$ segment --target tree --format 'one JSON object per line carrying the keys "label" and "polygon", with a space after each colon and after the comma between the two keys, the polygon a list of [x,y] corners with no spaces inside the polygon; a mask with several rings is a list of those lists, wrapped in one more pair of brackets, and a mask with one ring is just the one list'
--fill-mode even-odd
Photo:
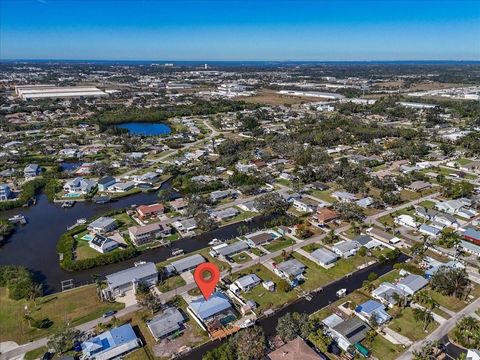
{"label": "tree", "polygon": [[36,299],[41,296],[43,295],[43,288],[42,284],[34,283],[33,283],[30,289],[29,294],[29,299],[35,302],[36,304]]}
{"label": "tree", "polygon": [[324,237],[323,242],[326,244],[332,244],[336,242],[339,238],[338,236],[332,228],[328,233],[327,236]]}
{"label": "tree", "polygon": [[279,194],[275,192],[270,193],[259,196],[254,200],[254,204],[255,208],[262,213],[266,215],[270,215],[274,214],[276,215],[280,215],[285,213],[289,206],[288,202]]}
{"label": "tree", "polygon": [[478,348],[480,345],[480,321],[471,316],[467,316],[459,321],[455,329],[454,333],[454,337],[457,342],[461,345],[468,348]]}
{"label": "tree", "polygon": [[157,196],[160,202],[164,203],[170,200],[173,194],[173,191],[171,187],[167,187],[160,190],[158,192]]}
{"label": "tree", "polygon": [[152,312],[153,314],[160,308],[162,304],[160,299],[158,295],[152,291],[147,286],[143,284],[139,284],[137,287],[137,291],[136,295],[137,301],[139,305],[146,308]]}
{"label": "tree", "polygon": [[358,255],[362,257],[366,256],[367,254],[367,248],[365,246],[361,246],[358,251]]}
{"label": "tree", "polygon": [[465,269],[457,268],[453,268],[442,266],[434,274],[431,279],[431,287],[435,290],[445,295],[457,297],[459,299],[468,297],[468,292],[470,288],[470,280],[468,279],[468,275]]}
{"label": "tree", "polygon": [[72,349],[76,341],[79,340],[82,334],[79,330],[66,326],[64,326],[56,331],[49,339],[47,344],[48,348],[52,349],[57,353],[61,354],[68,351]]}
{"label": "tree", "polygon": [[412,308],[414,320],[418,322],[423,322],[424,328],[423,327],[424,332],[427,329],[428,325],[432,323],[434,320],[433,315],[432,315],[430,310],[426,309],[416,308]]}
{"label": "tree", "polygon": [[298,336],[305,338],[308,336],[311,329],[309,318],[307,314],[303,313],[298,313],[288,313],[283,316],[279,318],[278,323],[276,329],[277,334],[281,337],[283,341],[290,341],[294,339]]}
{"label": "tree", "polygon": [[421,291],[416,294],[414,298],[415,301],[420,304],[427,308],[427,309],[431,311],[432,310],[438,306],[438,303],[425,291]]}
{"label": "tree", "polygon": [[199,229],[203,230],[204,231],[210,231],[216,228],[217,226],[216,222],[215,222],[206,212],[202,211],[197,213],[195,217],[194,217],[197,223]]}
{"label": "tree", "polygon": [[236,360],[237,358],[235,353],[235,349],[228,343],[225,343],[217,348],[208,352],[202,356],[202,360]]}
{"label": "tree", "polygon": [[242,330],[236,333],[231,339],[231,344],[236,350],[237,355],[239,360],[258,360],[263,359],[266,349],[266,340],[263,329],[257,326],[253,326],[253,327]]}
{"label": "tree", "polygon": [[394,300],[396,304],[399,308],[403,308],[407,306],[408,304],[408,299],[406,295],[401,295],[400,293],[396,292],[395,291],[392,295],[392,299]]}

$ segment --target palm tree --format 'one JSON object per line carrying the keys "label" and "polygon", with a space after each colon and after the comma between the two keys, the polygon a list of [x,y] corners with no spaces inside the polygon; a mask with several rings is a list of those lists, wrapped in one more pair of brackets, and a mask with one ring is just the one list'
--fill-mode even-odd
{"label": "palm tree", "polygon": [[438,303],[425,291],[421,291],[415,295],[415,301],[422,305],[426,306],[430,311],[432,310],[438,306]]}
{"label": "palm tree", "polygon": [[469,316],[464,318],[458,323],[457,327],[460,333],[464,336],[465,336],[466,342],[468,344],[470,344],[470,341],[475,338],[476,334],[480,333],[480,321],[479,321],[471,316]]}
{"label": "palm tree", "polygon": [[30,287],[29,292],[29,299],[33,301],[36,305],[36,299],[41,296],[43,295],[43,288],[42,284],[35,283]]}
{"label": "palm tree", "polygon": [[407,294],[403,295],[399,293],[395,292],[392,295],[392,299],[397,303],[395,304],[401,308],[402,308],[406,307],[408,302]]}
{"label": "palm tree", "polygon": [[414,308],[413,310],[413,314],[415,321],[419,322],[423,322],[424,326],[423,330],[426,331],[427,328],[429,324],[431,324],[434,320],[433,316],[429,310],[425,309]]}

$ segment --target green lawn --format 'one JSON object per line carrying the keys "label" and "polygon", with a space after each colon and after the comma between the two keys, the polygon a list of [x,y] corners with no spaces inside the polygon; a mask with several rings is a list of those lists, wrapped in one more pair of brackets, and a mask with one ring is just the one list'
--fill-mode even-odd
{"label": "green lawn", "polygon": [[47,346],[44,346],[37,349],[30,351],[25,354],[24,360],[33,360],[41,358],[45,352],[49,351],[48,350]]}
{"label": "green lawn", "polygon": [[385,360],[393,360],[398,358],[405,350],[401,345],[394,344],[389,341],[382,336],[381,335],[377,335],[372,343],[365,343],[364,345],[372,352],[373,356],[378,359]]}
{"label": "green lawn", "polygon": [[302,247],[303,250],[309,253],[311,253],[316,250],[322,247],[322,244],[318,243],[312,243],[306,246]]}
{"label": "green lawn", "polygon": [[311,195],[314,197],[327,202],[332,203],[336,202],[337,200],[331,196],[333,190],[331,189],[328,190],[322,190],[324,191],[317,190],[313,190],[310,192],[310,196]]}
{"label": "green lawn", "polygon": [[79,239],[77,240],[76,255],[77,255],[76,260],[81,260],[85,259],[92,258],[102,255],[101,253],[95,250],[89,246],[89,242],[84,240],[80,240]]}
{"label": "green lawn", "polygon": [[388,326],[391,329],[405,336],[414,341],[420,340],[426,337],[430,333],[435,330],[439,323],[434,322],[430,324],[427,328],[427,333],[423,329],[423,323],[415,321],[412,309],[408,307],[403,310],[398,318],[392,320]]}
{"label": "green lawn", "polygon": [[264,248],[270,252],[275,252],[279,250],[283,249],[292,245],[296,243],[295,242],[294,240],[288,237],[280,237],[263,246]]}
{"label": "green lawn", "polygon": [[428,209],[431,209],[435,207],[436,203],[434,201],[428,200],[422,201],[420,205]]}
{"label": "green lawn", "polygon": [[[262,313],[266,310],[279,308],[284,304],[293,300],[297,297],[297,293],[294,289],[286,293],[281,293],[276,285],[276,292],[271,292],[267,290],[260,284],[248,292],[242,294],[245,299],[255,301],[258,306],[258,310]],[[253,273],[257,274],[263,281],[270,280],[274,282],[277,286],[280,279],[263,265],[256,265],[237,273],[233,274],[233,280],[245,275]]]}
{"label": "green lawn", "polygon": [[446,319],[448,319],[452,317],[447,313],[441,309],[439,308],[435,308],[433,309],[433,313],[434,313]]}
{"label": "green lawn", "polygon": [[251,260],[252,259],[246,252],[242,252],[242,253],[237,254],[233,256],[232,257],[232,258],[236,263],[241,264],[242,264]]}
{"label": "green lawn", "polygon": [[222,221],[222,226],[238,222],[254,217],[257,214],[253,212],[243,211],[237,208],[237,210],[240,210],[240,213],[236,216],[226,221]]}
{"label": "green lawn", "polygon": [[428,289],[426,291],[437,303],[446,308],[452,311],[457,312],[464,308],[468,303],[466,301],[450,296],[443,295],[436,291]]}
{"label": "green lawn", "polygon": [[186,284],[185,280],[179,275],[171,277],[170,277],[164,280],[161,284],[157,286],[158,288],[162,293],[167,292],[174,289],[182,286]]}
{"label": "green lawn", "polygon": [[[65,321],[69,321],[71,325],[75,326],[100,317],[106,310],[118,310],[124,307],[124,304],[116,303],[102,302],[97,298],[95,286],[88,286],[36,299],[38,300],[36,305],[31,301],[22,300],[18,301],[8,299],[6,288],[0,288],[0,341],[14,340],[18,343],[24,343],[36,339],[47,336],[60,327]],[[53,325],[47,329],[36,329],[30,327],[28,321],[24,319],[25,310],[23,308],[27,305],[32,318],[36,320],[47,318],[53,321]]]}
{"label": "green lawn", "polygon": [[132,218],[125,213],[121,213],[113,216],[120,224],[120,227],[128,227],[138,225]]}
{"label": "green lawn", "polygon": [[263,256],[264,254],[264,252],[257,248],[252,248],[251,247],[250,252],[257,256]]}

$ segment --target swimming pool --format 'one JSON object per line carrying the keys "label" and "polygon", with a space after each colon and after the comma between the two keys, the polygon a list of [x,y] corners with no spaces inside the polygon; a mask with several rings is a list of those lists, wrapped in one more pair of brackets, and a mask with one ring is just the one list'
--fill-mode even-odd
{"label": "swimming pool", "polygon": [[82,235],[81,240],[89,241],[93,240],[93,236],[91,234],[87,234],[83,236]]}
{"label": "swimming pool", "polygon": [[70,194],[66,194],[62,197],[69,198],[76,198],[81,196],[81,194],[77,193],[68,193]]}

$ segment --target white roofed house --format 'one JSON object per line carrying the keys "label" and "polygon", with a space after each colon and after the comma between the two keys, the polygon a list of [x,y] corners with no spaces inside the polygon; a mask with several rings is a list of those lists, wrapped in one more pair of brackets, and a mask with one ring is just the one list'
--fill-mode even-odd
{"label": "white roofed house", "polygon": [[74,193],[87,194],[91,192],[97,185],[97,182],[93,180],[85,179],[82,177],[77,177],[77,178],[70,180],[65,183],[63,188],[66,193]]}
{"label": "white roofed house", "polygon": [[274,268],[274,272],[279,276],[287,281],[290,285],[294,287],[298,285],[300,281],[304,279],[303,273],[305,272],[306,266],[296,259],[291,259],[275,265]]}
{"label": "white roofed house", "polygon": [[158,222],[157,223],[153,223],[142,226],[133,226],[128,228],[128,232],[131,240],[138,246],[149,243],[158,239],[163,238],[171,234],[171,228],[169,225]]}
{"label": "white roofed house", "polygon": [[331,196],[341,202],[353,202],[357,200],[358,200],[357,196],[354,194],[348,192],[336,191],[331,194]]}
{"label": "white roofed house", "polygon": [[211,216],[214,220],[218,221],[222,221],[230,219],[236,216],[240,213],[240,211],[233,207],[232,207],[221,210],[211,212]]}
{"label": "white roofed house", "polygon": [[378,300],[387,306],[391,308],[397,304],[397,299],[396,301],[397,296],[393,294],[398,294],[398,296],[406,297],[408,295],[405,291],[393,284],[388,282],[383,282],[375,289],[371,292],[372,297]]}
{"label": "white roofed house", "polygon": [[35,177],[39,175],[41,171],[41,168],[37,165],[39,164],[28,164],[24,169],[24,175],[25,179],[30,179]]}
{"label": "white roofed house", "polygon": [[255,274],[249,274],[239,278],[231,284],[230,283],[229,289],[233,292],[237,294],[240,291],[247,292],[254,287],[260,284],[263,281]]}
{"label": "white roofed house", "polygon": [[360,245],[357,241],[345,241],[345,240],[334,244],[331,249],[338,255],[344,258],[347,258],[356,254],[358,250],[361,246]]}
{"label": "white roofed house", "polygon": [[144,262],[140,263],[136,263],[135,266],[115,273],[106,276],[107,287],[103,291],[104,296],[107,298],[114,298],[120,295],[122,295],[131,290],[136,291],[138,284],[142,283],[147,286],[155,286],[158,280],[158,271],[156,265],[151,262]]}
{"label": "white roofed house", "polygon": [[236,241],[236,242],[223,246],[213,247],[210,252],[211,255],[215,257],[217,256],[225,258],[228,258],[236,254],[246,250],[250,248],[249,247],[247,243],[243,241]]}
{"label": "white roofed house", "polygon": [[395,285],[406,293],[412,296],[417,292],[426,286],[427,286],[428,282],[425,278],[419,275],[411,274],[400,280],[399,282]]}
{"label": "white roofed house", "polygon": [[320,204],[319,202],[308,197],[303,196],[305,197],[294,198],[293,201],[293,205],[295,209],[301,212],[306,212],[311,213],[316,212],[317,209]]}
{"label": "white roofed house", "polygon": [[312,258],[314,258],[316,262],[320,265],[326,267],[324,266],[330,265],[334,263],[338,260],[338,256],[333,252],[325,248],[319,248],[314,251],[310,254]]}
{"label": "white roofed house", "polygon": [[418,225],[414,218],[412,216],[403,214],[395,218],[395,220],[394,220],[396,224],[409,227],[416,229]]}
{"label": "white roofed house", "polygon": [[111,232],[112,231],[117,227],[117,222],[115,219],[108,217],[100,217],[89,224],[88,229],[98,234]]}
{"label": "white roofed house", "polygon": [[89,242],[89,246],[95,250],[101,253],[107,253],[112,251],[118,248],[119,247],[119,243],[112,239],[102,235],[98,234],[96,234],[93,239]]}
{"label": "white roofed house", "polygon": [[175,273],[180,274],[184,272],[192,270],[202,263],[206,262],[205,258],[199,254],[195,254],[172,262],[166,266],[165,265],[165,270],[168,275],[174,274]]}

